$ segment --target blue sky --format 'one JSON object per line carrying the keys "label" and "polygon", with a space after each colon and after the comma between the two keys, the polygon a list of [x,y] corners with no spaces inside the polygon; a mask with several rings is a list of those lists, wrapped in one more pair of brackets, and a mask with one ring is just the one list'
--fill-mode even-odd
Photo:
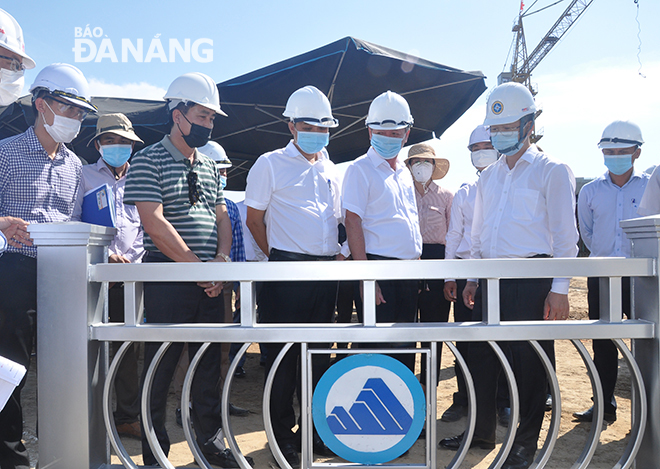
{"label": "blue sky", "polygon": [[[220,82],[348,36],[352,36],[464,70],[482,70],[486,76],[489,90],[497,84],[497,77],[503,69],[513,37],[511,28],[519,10],[520,0],[433,0],[412,2],[341,0],[331,2],[287,1],[171,1],[147,2],[118,0],[109,2],[71,0],[65,3],[5,0],[2,6],[18,20],[24,31],[27,52],[37,63],[37,69],[26,72],[26,92],[40,68],[54,62],[69,62],[79,67],[90,81],[94,95],[160,98],[173,78],[190,71],[202,71]],[[536,99],[545,109],[537,124],[546,134],[540,143],[545,151],[569,164],[577,177],[594,177],[606,171],[596,144],[604,127],[615,118],[630,118],[640,125],[647,143],[636,166],[642,169],[660,162],[660,137],[654,134],[660,126],[660,35],[656,34],[660,15],[660,1],[639,0],[639,22],[641,26],[641,71],[647,78],[639,76],[637,7],[633,0],[595,0],[580,19],[532,74],[539,91]],[[456,124],[443,135],[436,149],[453,164],[442,184],[453,189],[475,176],[465,147],[470,132],[484,117],[487,91]],[[524,20],[527,42],[530,52],[566,7],[566,1]],[[77,61],[74,50],[76,34],[83,35],[88,25],[93,37],[78,37],[93,42],[98,49],[105,38],[119,60]],[[187,63],[178,54],[169,62],[169,39],[182,45],[198,43],[198,61],[192,55]],[[124,63],[121,54],[123,38],[136,46],[140,38],[144,45],[141,63],[129,53]],[[152,61],[146,62],[148,50],[155,40],[163,45],[165,64],[156,45],[152,52]],[[539,0],[535,9],[554,2]],[[88,49],[77,58],[83,60],[90,55]]]}

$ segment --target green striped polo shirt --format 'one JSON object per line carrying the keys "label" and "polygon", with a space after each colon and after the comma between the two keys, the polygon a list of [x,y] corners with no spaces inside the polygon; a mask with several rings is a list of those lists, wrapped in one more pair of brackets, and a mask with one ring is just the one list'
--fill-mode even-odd
{"label": "green striped polo shirt", "polygon": [[[133,156],[125,184],[124,203],[133,205],[137,202],[154,202],[162,204],[165,219],[170,222],[191,250],[203,261],[213,259],[216,254],[217,244],[216,205],[226,204],[219,182],[219,174],[213,160],[195,150],[195,161],[191,169],[198,175],[198,188],[200,199],[194,206],[190,204],[187,177],[191,167],[190,162],[172,143],[166,135],[161,141],[143,149]],[[144,248],[149,251],[159,251],[150,236],[144,232]]]}

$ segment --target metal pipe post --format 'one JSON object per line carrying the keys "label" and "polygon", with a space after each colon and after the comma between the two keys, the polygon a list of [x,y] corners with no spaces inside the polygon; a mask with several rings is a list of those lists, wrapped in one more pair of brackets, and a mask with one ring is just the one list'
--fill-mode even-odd
{"label": "metal pipe post", "polygon": [[97,469],[109,463],[109,450],[103,420],[102,400],[106,366],[105,348],[100,341],[89,341],[89,325],[102,321],[105,298],[101,293],[102,284],[88,282],[88,265],[107,260],[107,248],[114,235],[115,229],[80,223],[32,224],[28,230],[38,248],[37,314],[38,372],[39,462],[41,468],[60,469],[84,468]]}

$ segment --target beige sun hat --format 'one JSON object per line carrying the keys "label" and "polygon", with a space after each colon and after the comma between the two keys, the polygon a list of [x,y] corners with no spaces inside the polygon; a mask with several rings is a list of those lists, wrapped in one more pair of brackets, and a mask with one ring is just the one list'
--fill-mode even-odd
{"label": "beige sun hat", "polygon": [[409,161],[411,158],[432,159],[435,161],[434,171],[431,179],[436,180],[442,179],[447,173],[451,164],[447,159],[436,156],[434,148],[430,145],[421,143],[412,146],[409,150],[408,155],[405,161],[406,165],[409,165]]}
{"label": "beige sun hat", "polygon": [[106,114],[98,116],[96,131],[95,135],[88,141],[88,146],[92,144],[100,135],[107,133],[113,133],[133,141],[135,142],[144,143],[136,134],[133,128],[131,121],[122,113],[115,113],[111,114]]}

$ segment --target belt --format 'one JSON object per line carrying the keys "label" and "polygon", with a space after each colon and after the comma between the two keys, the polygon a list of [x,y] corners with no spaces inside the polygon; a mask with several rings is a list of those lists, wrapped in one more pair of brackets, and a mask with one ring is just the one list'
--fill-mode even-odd
{"label": "belt", "polygon": [[400,260],[400,259],[392,257],[383,256],[374,254],[367,253],[366,255],[368,260]]}
{"label": "belt", "polygon": [[331,261],[336,259],[336,256],[321,256],[299,253],[292,252],[280,250],[275,248],[271,248],[269,257],[269,261]]}

